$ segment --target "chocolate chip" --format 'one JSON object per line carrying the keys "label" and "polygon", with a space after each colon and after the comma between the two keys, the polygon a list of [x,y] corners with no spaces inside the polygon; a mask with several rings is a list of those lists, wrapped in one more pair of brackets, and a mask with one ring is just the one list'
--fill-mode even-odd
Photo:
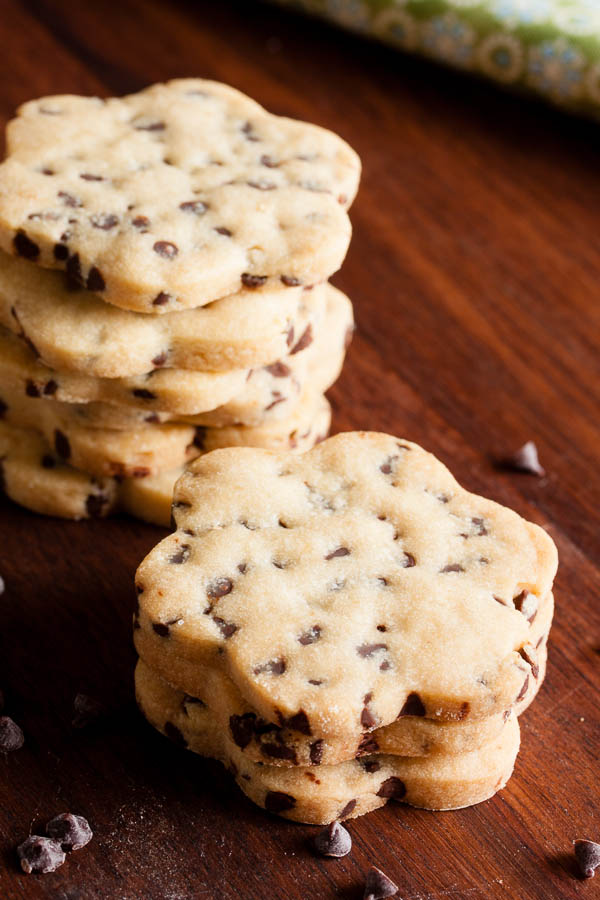
{"label": "chocolate chip", "polygon": [[54,446],[57,454],[63,459],[69,459],[71,452],[70,444],[68,439],[60,430],[56,429],[54,433]]}
{"label": "chocolate chip", "polygon": [[252,289],[258,288],[264,284],[267,280],[268,276],[264,275],[256,275],[249,273],[242,273],[241,278],[242,284],[246,287]]}
{"label": "chocolate chip", "polygon": [[25,394],[30,397],[36,398],[41,396],[41,392],[37,385],[31,380],[27,379],[25,387]]}
{"label": "chocolate chip", "polygon": [[173,299],[171,295],[165,292],[161,292],[153,299],[153,305],[158,306],[165,305],[169,303]]}
{"label": "chocolate chip", "polygon": [[50,469],[55,468],[57,463],[54,457],[49,454],[44,454],[41,460],[41,464],[43,468]]}
{"label": "chocolate chip", "polygon": [[233,590],[233,583],[230,579],[223,577],[215,580],[208,585],[206,589],[207,596],[211,599],[215,600],[227,595]]}
{"label": "chocolate chip", "polygon": [[137,215],[132,221],[133,226],[139,229],[147,229],[150,225],[150,219],[143,215]]}
{"label": "chocolate chip", "polygon": [[366,734],[361,739],[357,747],[356,756],[371,754],[379,751],[379,745],[376,737],[372,734]]}
{"label": "chocolate chip", "polygon": [[315,679],[310,679],[309,678],[308,683],[314,686],[319,686],[323,684],[323,680]]}
{"label": "chocolate chip", "polygon": [[278,676],[283,674],[286,669],[286,661],[282,658],[277,658],[255,667],[253,671],[255,675],[266,673],[276,675]]}
{"label": "chocolate chip", "polygon": [[280,278],[281,282],[286,286],[299,286],[302,284],[301,280],[293,276],[282,275]]}
{"label": "chocolate chip", "polygon": [[295,798],[288,793],[270,791],[266,794],[265,801],[265,807],[267,811],[277,814],[291,809],[295,806],[296,802]]}
{"label": "chocolate chip", "polygon": [[478,536],[483,536],[488,534],[488,532],[484,522],[484,519],[480,517],[475,517],[470,519],[472,523],[475,527],[475,534]]}
{"label": "chocolate chip", "polygon": [[527,590],[523,590],[520,594],[515,597],[513,601],[515,608],[524,615],[528,622],[532,622],[538,610],[538,601],[536,596]]}
{"label": "chocolate chip", "polygon": [[521,447],[507,458],[501,460],[500,464],[503,468],[535,475],[542,478],[546,474],[544,468],[540,465],[536,444],[532,441],[528,441]]}
{"label": "chocolate chip", "polygon": [[108,213],[98,213],[100,214],[95,214],[90,217],[90,221],[93,227],[103,230],[110,230],[120,223],[116,215]]}
{"label": "chocolate chip", "polygon": [[355,808],[357,803],[357,799],[350,799],[340,811],[337,818],[339,819],[343,819],[349,816],[353,812]]}
{"label": "chocolate chip", "polygon": [[223,226],[219,226],[214,229],[216,232],[224,236],[231,237],[233,232],[229,229]]}
{"label": "chocolate chip", "polygon": [[310,744],[310,748],[309,753],[310,761],[312,765],[319,765],[321,764],[324,752],[323,747],[324,742],[322,739],[318,739]]}
{"label": "chocolate chip", "polygon": [[137,388],[132,391],[133,396],[142,399],[152,400],[157,399],[157,395],[151,391],[147,389],[141,388]]}
{"label": "chocolate chip", "polygon": [[366,704],[365,705],[361,713],[361,719],[360,719],[362,727],[366,729],[375,727],[378,723],[377,720]]}
{"label": "chocolate chip", "polygon": [[384,625],[378,625],[377,628],[377,630],[381,632],[385,632],[387,631],[387,627]]}
{"label": "chocolate chip", "polygon": [[305,349],[313,342],[313,337],[312,326],[313,325],[309,324],[294,347],[290,351],[290,355],[293,355]]}
{"label": "chocolate chip", "polygon": [[153,121],[148,123],[134,124],[134,130],[153,132],[165,130],[166,126],[165,121]]}
{"label": "chocolate chip", "polygon": [[387,650],[389,645],[382,643],[364,643],[356,648],[358,655],[363,658],[369,658],[375,653],[381,650]]}
{"label": "chocolate chip", "polygon": [[470,711],[470,706],[469,702],[464,701],[461,705],[460,709],[456,716],[457,720],[462,720],[467,717]]}
{"label": "chocolate chip", "polygon": [[106,714],[106,708],[103,703],[83,693],[78,693],[75,697],[73,703],[74,714],[71,723],[72,727],[79,730],[87,727],[101,718]]}
{"label": "chocolate chip", "polygon": [[96,292],[100,292],[104,290],[106,286],[104,278],[98,268],[94,266],[89,271],[86,284],[87,289]]}
{"label": "chocolate chip", "polygon": [[343,557],[350,555],[350,551],[347,547],[341,546],[336,549],[325,556],[325,560],[330,560],[334,558]]}
{"label": "chocolate chip", "polygon": [[[156,241],[153,246],[153,250],[160,256],[166,259],[172,259],[179,253],[178,248],[174,243],[166,241]],[[153,301],[156,305],[158,297]]]}
{"label": "chocolate chip", "polygon": [[262,753],[270,758],[281,759],[291,762],[293,765],[297,765],[297,754],[293,747],[289,747],[282,743],[264,743],[260,745]]}
{"label": "chocolate chip", "polygon": [[60,243],[54,244],[53,252],[54,256],[57,261],[65,261],[69,255],[69,251],[67,245]]}
{"label": "chocolate chip", "polygon": [[530,665],[532,674],[535,680],[539,675],[539,666],[537,654],[534,648],[529,645],[527,645],[519,649],[520,656]]}
{"label": "chocolate chip", "polygon": [[395,776],[391,776],[382,783],[377,793],[377,796],[389,799],[402,800],[406,794],[406,788],[404,782],[399,778]]}
{"label": "chocolate chip", "polygon": [[23,872],[30,874],[39,874],[52,872],[59,868],[65,861],[66,856],[59,843],[51,838],[35,835],[31,835],[17,848],[17,852]]}
{"label": "chocolate chip", "polygon": [[289,366],[280,361],[279,361],[264,367],[266,372],[267,372],[274,377],[278,378],[290,376],[291,370]]}
{"label": "chocolate chip", "polygon": [[59,191],[58,196],[63,202],[67,206],[73,208],[78,208],[82,206],[82,202],[78,198],[71,194],[67,192],[63,191]]}
{"label": "chocolate chip", "polygon": [[304,710],[299,710],[299,712],[286,719],[284,724],[289,728],[308,736],[312,734],[310,726],[309,718]]}
{"label": "chocolate chip", "polygon": [[529,681],[530,677],[528,672],[519,693],[515,699],[515,703],[520,702],[525,696],[527,692],[529,685]]}
{"label": "chocolate chip", "polygon": [[583,839],[579,839],[574,842],[574,850],[577,864],[581,877],[588,878],[594,877],[595,871],[600,865],[600,844],[595,842]]}
{"label": "chocolate chip", "polygon": [[0,752],[5,753],[14,751],[20,749],[24,743],[24,737],[23,732],[19,726],[9,716],[0,716]]}
{"label": "chocolate chip", "polygon": [[400,457],[396,456],[389,456],[384,463],[382,463],[380,467],[380,471],[384,474],[392,474],[394,470],[394,462]]}
{"label": "chocolate chip", "polygon": [[398,718],[405,716],[418,716],[422,717],[426,715],[425,707],[418,693],[412,691],[407,697],[405,702],[399,713]]}
{"label": "chocolate chip", "polygon": [[84,847],[91,839],[93,834],[88,822],[84,817],[68,813],[64,813],[55,817],[47,824],[46,831],[49,837],[57,841],[65,852],[69,852],[78,850]]}
{"label": "chocolate chip", "polygon": [[440,571],[440,573],[457,573],[466,571],[461,564],[455,563],[453,564],[449,564],[443,567]]}
{"label": "chocolate chip", "polygon": [[315,643],[320,638],[321,634],[321,628],[319,625],[315,625],[307,631],[302,634],[298,639],[301,644],[305,646]]}
{"label": "chocolate chip", "polygon": [[32,260],[37,259],[40,253],[39,247],[22,231],[18,231],[13,240],[13,246],[16,254],[27,259]]}
{"label": "chocolate chip", "polygon": [[232,623],[227,622],[223,619],[219,617],[213,617],[213,620],[218,627],[225,639],[229,638],[238,630],[238,626]]}
{"label": "chocolate chip", "polygon": [[44,386],[43,390],[43,394],[47,396],[53,396],[56,392],[58,388],[58,383],[51,378]]}
{"label": "chocolate chip", "polygon": [[255,733],[256,717],[255,713],[246,713],[242,715],[234,715],[230,716],[229,723],[230,729],[233,739],[237,746],[243,749],[250,743]]}
{"label": "chocolate chip", "polygon": [[157,368],[164,366],[167,360],[167,352],[162,352],[164,353],[159,354],[152,359],[152,365]]}
{"label": "chocolate chip", "polygon": [[183,211],[195,214],[196,215],[202,215],[206,212],[208,208],[206,204],[199,200],[193,201],[187,201],[180,204],[179,208]]}
{"label": "chocolate chip", "polygon": [[178,746],[185,749],[187,746],[187,742],[179,728],[169,721],[166,721],[164,725],[164,733],[170,740]]}
{"label": "chocolate chip", "polygon": [[162,623],[156,623],[152,624],[153,631],[161,637],[167,637],[170,633],[170,629],[169,625]]}
{"label": "chocolate chip", "polygon": [[398,891],[398,886],[382,872],[379,868],[372,866],[369,870],[365,882],[363,900],[384,900],[389,897],[394,896]]}
{"label": "chocolate chip", "polygon": [[368,774],[373,774],[380,770],[381,766],[377,760],[371,759],[360,760],[360,764]]}
{"label": "chocolate chip", "polygon": [[105,179],[101,176],[89,173],[82,173],[78,176],[84,180],[94,182],[102,181]]}
{"label": "chocolate chip", "polygon": [[334,821],[323,829],[314,837],[313,842],[314,847],[320,855],[339,858],[347,855],[351,851],[352,845],[351,837],[347,829],[338,822]]}
{"label": "chocolate chip", "polygon": [[83,279],[80,261],[78,252],[70,256],[65,267],[69,281],[71,287],[78,287],[83,285]]}

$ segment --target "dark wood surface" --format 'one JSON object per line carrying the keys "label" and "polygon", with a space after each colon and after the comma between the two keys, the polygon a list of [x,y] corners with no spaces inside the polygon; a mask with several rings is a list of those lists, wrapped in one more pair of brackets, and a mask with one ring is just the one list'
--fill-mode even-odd
{"label": "dark wood surface", "polygon": [[[130,622],[134,568],[164,532],[127,519],[77,524],[39,518],[6,502],[0,506],[0,568],[7,585],[0,602],[0,678],[9,712],[26,730],[26,747],[0,761],[0,898],[143,900],[360,898],[367,866],[377,864],[399,883],[402,900],[506,898],[554,900],[597,896],[600,877],[585,883],[574,876],[571,846],[576,837],[600,838],[599,777],[600,587],[599,378],[600,177],[598,125],[580,121],[278,9],[253,3],[23,2],[3,0],[0,114],[8,119],[18,103],[49,92],[124,94],[161,79],[192,74],[226,81],[250,94],[274,112],[304,118],[335,129],[355,146],[364,161],[363,185],[352,212],[355,237],[344,269],[334,280],[355,302],[359,330],[342,377],[332,392],[336,430],[379,429],[415,440],[440,456],[466,486],[513,507],[547,528],[559,546],[560,562],[548,677],[538,700],[522,720],[523,745],[512,781],[500,795],[476,808],[439,814],[392,805],[350,824],[354,852],[341,862],[315,858],[306,844],[314,829],[272,818],[244,799],[221,767],[178,750],[145,725],[133,706]],[[95,840],[52,875],[26,877],[15,865],[14,846],[56,814],[67,809],[89,817]],[[537,441],[547,478],[500,472],[492,461],[529,439]],[[70,729],[73,696],[81,690],[112,706],[108,721],[84,732]]]}

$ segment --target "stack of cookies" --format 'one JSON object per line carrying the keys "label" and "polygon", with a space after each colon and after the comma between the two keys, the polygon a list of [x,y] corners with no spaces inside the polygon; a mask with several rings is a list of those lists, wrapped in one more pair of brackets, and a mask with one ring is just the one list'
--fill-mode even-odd
{"label": "stack of cookies", "polygon": [[7,128],[7,159],[0,167],[0,454],[5,492],[17,502],[39,512],[73,518],[105,515],[118,508],[159,524],[168,524],[174,482],[191,459],[215,448],[237,445],[304,451],[328,433],[331,412],[324,393],[339,374],[353,323],[351,301],[326,281],[344,261],[351,233],[347,210],[357,190],[361,165],[355,153],[337,136],[319,127],[271,115],[243,94],[219,83],[192,79],[160,84],[129,97],[112,99],[54,96],[24,104]]}
{"label": "stack of cookies", "polygon": [[245,794],[265,809],[302,822],[321,823],[358,816],[394,799],[424,808],[451,809],[481,802],[507,784],[520,744],[518,717],[533,699],[544,677],[547,639],[553,612],[552,584],[557,564],[556,546],[543,530],[505,507],[464,490],[438,460],[415,444],[385,435],[361,432],[337,435],[300,456],[245,447],[217,450],[194,461],[174,487],[174,532],[155,547],[138,569],[134,635],[139,658],[136,676],[137,701],[150,723],[181,746],[224,762]]}

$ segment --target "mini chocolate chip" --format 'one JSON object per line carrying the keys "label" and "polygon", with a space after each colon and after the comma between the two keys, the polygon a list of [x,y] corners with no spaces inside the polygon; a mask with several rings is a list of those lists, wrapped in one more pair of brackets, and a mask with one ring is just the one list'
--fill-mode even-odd
{"label": "mini chocolate chip", "polygon": [[384,900],[389,897],[394,896],[398,891],[398,886],[382,872],[379,868],[372,866],[369,870],[366,877],[363,900]]}
{"label": "mini chocolate chip", "polygon": [[135,124],[133,126],[135,130],[152,132],[161,131],[165,129],[166,125],[164,121],[153,121],[149,123]]}
{"label": "mini chocolate chip", "polygon": [[173,743],[182,748],[187,748],[187,742],[179,728],[169,721],[166,721],[164,725],[164,730],[165,734]]}
{"label": "mini chocolate chip", "polygon": [[90,221],[93,227],[103,230],[110,230],[120,223],[116,215],[108,213],[98,213],[100,214],[95,214],[90,217]]}
{"label": "mini chocolate chip", "polygon": [[347,547],[341,546],[336,549],[325,556],[325,560],[330,560],[334,558],[340,557],[344,557],[350,555],[350,551]]}
{"label": "mini chocolate chip", "polygon": [[49,837],[57,841],[65,852],[69,852],[78,850],[84,847],[92,838],[93,834],[88,822],[84,817],[68,813],[64,813],[55,817],[49,821],[46,827],[46,832]]}
{"label": "mini chocolate chip", "polygon": [[162,623],[157,622],[152,624],[153,631],[161,637],[168,637],[170,633],[170,629],[169,625]]}
{"label": "mini chocolate chip", "polygon": [[292,346],[294,339],[294,329],[293,325],[290,325],[287,334],[286,343],[288,347],[288,348]]}
{"label": "mini chocolate chip", "polygon": [[377,796],[390,799],[400,800],[404,798],[406,794],[406,787],[403,781],[399,778],[395,776],[391,776],[384,781],[377,792]]}
{"label": "mini chocolate chip", "polygon": [[137,215],[132,221],[133,226],[139,229],[147,229],[150,225],[150,219],[143,215]]}
{"label": "mini chocolate chip", "polygon": [[237,567],[238,571],[242,574],[244,574],[247,570],[247,563],[239,563]]}
{"label": "mini chocolate chip", "polygon": [[314,679],[310,679],[309,678],[308,683],[314,686],[319,686],[323,684],[323,680]]}
{"label": "mini chocolate chip", "polygon": [[470,711],[470,706],[469,702],[465,701],[461,705],[460,709],[456,716],[457,720],[462,720],[467,717]]}
{"label": "mini chocolate chip", "polygon": [[50,838],[31,834],[25,841],[18,846],[17,851],[22,871],[28,874],[39,874],[52,872],[59,868],[65,861],[66,856],[59,842]]}
{"label": "mini chocolate chip", "polygon": [[25,394],[30,397],[36,398],[41,396],[41,392],[37,385],[31,380],[27,379],[25,387]]}
{"label": "mini chocolate chip", "polygon": [[293,276],[282,275],[280,278],[281,282],[286,286],[299,286],[302,284],[301,280]]}
{"label": "mini chocolate chip", "polygon": [[167,360],[167,353],[163,352],[154,357],[151,362],[154,367],[158,368],[164,366]]}
{"label": "mini chocolate chip", "polygon": [[57,454],[64,459],[69,459],[71,452],[70,444],[68,438],[60,430],[56,429],[54,433],[54,446]]}
{"label": "mini chocolate chip", "polygon": [[311,731],[309,719],[305,711],[301,709],[299,712],[286,719],[284,724],[291,729],[299,732],[307,736],[311,736],[312,732]]}
{"label": "mini chocolate chip", "polygon": [[536,595],[526,590],[524,590],[513,599],[513,602],[516,609],[524,615],[528,622],[532,622],[538,610],[538,601]]}
{"label": "mini chocolate chip", "polygon": [[133,396],[142,399],[152,400],[157,399],[157,395],[151,391],[147,389],[141,388],[137,388],[132,391]]}
{"label": "mini chocolate chip", "polygon": [[255,733],[256,717],[255,713],[246,713],[241,715],[234,715],[230,716],[229,723],[231,734],[236,745],[243,749],[250,743]]}
{"label": "mini chocolate chip", "polygon": [[242,283],[246,288],[254,289],[263,285],[267,280],[268,276],[264,275],[257,275],[249,273],[242,273],[241,278]]}
{"label": "mini chocolate chip", "polygon": [[380,471],[384,474],[392,474],[394,470],[394,462],[399,458],[396,454],[395,456],[389,456],[385,462],[380,465]]}
{"label": "mini chocolate chip", "polygon": [[18,231],[13,240],[13,244],[16,254],[27,259],[32,260],[37,259],[40,253],[39,247],[22,231]]}
{"label": "mini chocolate chip", "polygon": [[238,626],[232,623],[227,622],[223,619],[219,617],[213,617],[213,620],[218,627],[225,639],[229,638],[238,630]]}
{"label": "mini chocolate chip", "polygon": [[323,747],[324,742],[322,739],[318,739],[310,744],[310,751],[309,753],[311,765],[319,765],[321,764],[324,752]]}
{"label": "mini chocolate chip", "polygon": [[582,877],[587,878],[594,877],[595,871],[600,865],[600,844],[586,839],[579,839],[574,842],[574,851],[578,868]]}
{"label": "mini chocolate chip", "polygon": [[219,226],[214,229],[216,232],[224,236],[231,237],[233,232],[229,229],[223,226]]}
{"label": "mini chocolate chip", "polygon": [[184,544],[179,547],[179,549],[169,557],[168,562],[171,564],[182,564],[186,562],[189,558],[190,554],[190,544]]}
{"label": "mini chocolate chip", "polygon": [[373,774],[377,772],[381,767],[380,763],[377,760],[371,759],[360,760],[360,764],[368,774]]}
{"label": "mini chocolate chip", "polygon": [[282,792],[269,791],[265,797],[265,809],[270,812],[275,813],[280,813],[292,809],[296,804],[296,800],[292,795]]}
{"label": "mini chocolate chip", "polygon": [[369,658],[375,653],[381,650],[387,650],[388,648],[387,644],[381,643],[364,643],[356,648],[358,655],[363,658]]}
{"label": "mini chocolate chip", "polygon": [[454,564],[449,564],[443,567],[440,571],[440,573],[455,573],[464,572],[465,570],[462,565],[457,563],[452,563]]}
{"label": "mini chocolate chip", "polygon": [[265,371],[274,377],[278,378],[290,376],[291,370],[289,366],[280,361],[264,367]]}
{"label": "mini chocolate chip", "polygon": [[54,256],[57,261],[64,261],[68,259],[69,253],[68,247],[64,244],[60,243],[54,244],[53,252]]}
{"label": "mini chocolate chip", "polygon": [[380,671],[386,671],[390,669],[391,668],[391,664],[389,660],[384,660],[380,665],[379,667]]}
{"label": "mini chocolate chip", "polygon": [[346,803],[346,804],[340,811],[337,818],[339,819],[343,819],[349,816],[353,812],[355,808],[357,803],[356,799],[352,799]]}
{"label": "mini chocolate chip", "polygon": [[215,580],[208,585],[206,589],[207,596],[211,599],[215,600],[227,595],[233,590],[233,582],[228,578],[223,577]]}
{"label": "mini chocolate chip", "polygon": [[280,163],[273,160],[269,155],[263,154],[260,158],[260,163],[264,166],[270,168],[274,168],[279,167]]}
{"label": "mini chocolate chip", "polygon": [[104,181],[105,179],[101,176],[89,173],[82,173],[78,176],[84,180],[93,182]]}
{"label": "mini chocolate chip", "polygon": [[282,743],[263,743],[261,746],[261,750],[263,754],[271,758],[289,761],[296,765],[298,761],[296,752],[293,747],[289,747]]}
{"label": "mini chocolate chip", "polygon": [[542,477],[546,474],[544,468],[540,465],[536,444],[532,441],[528,441],[514,453],[502,460],[500,464],[503,468],[535,475]]}
{"label": "mini chocolate chip", "polygon": [[161,291],[153,300],[153,305],[158,306],[165,305],[172,300],[172,296],[170,294]]}
{"label": "mini chocolate chip", "polygon": [[187,201],[180,204],[179,208],[183,211],[195,214],[196,215],[202,215],[206,212],[208,208],[206,204],[198,199],[194,201]]}
{"label": "mini chocolate chip", "polygon": [[67,192],[63,191],[59,191],[58,196],[63,202],[67,206],[73,208],[78,208],[82,206],[82,202],[78,198],[71,194]]}
{"label": "mini chocolate chip", "polygon": [[14,751],[20,749],[24,743],[24,737],[22,729],[8,716],[0,716],[0,753],[5,753]]}
{"label": "mini chocolate chip", "polygon": [[276,675],[278,676],[283,674],[286,669],[286,661],[282,658],[278,658],[269,661],[254,668],[253,671],[255,675],[266,673]]}
{"label": "mini chocolate chip", "polygon": [[106,286],[104,278],[98,268],[94,266],[90,270],[87,277],[86,286],[89,291],[100,292],[104,290]]}
{"label": "mini chocolate chip", "polygon": [[338,822],[334,821],[318,833],[313,840],[314,847],[319,854],[325,856],[340,858],[350,853],[352,846],[352,842],[351,837],[347,829]]}
{"label": "mini chocolate chip", "polygon": [[294,347],[290,351],[290,355],[293,355],[305,349],[313,342],[313,337],[312,326],[313,325],[309,324]]}
{"label": "mini chocolate chip", "polygon": [[51,396],[55,394],[58,388],[57,382],[51,379],[44,384],[43,393],[46,396]]}
{"label": "mini chocolate chip", "polygon": [[78,252],[71,255],[67,261],[66,268],[67,275],[69,279],[71,287],[83,285],[83,279],[80,261]]}
{"label": "mini chocolate chip", "polygon": [[[172,259],[179,253],[178,248],[174,243],[166,241],[156,241],[153,246],[153,250],[160,256],[166,259]],[[154,302],[156,305],[156,298]]]}
{"label": "mini chocolate chip", "polygon": [[96,721],[106,713],[106,708],[101,702],[83,693],[78,693],[75,697],[73,703],[74,713],[71,724],[74,729],[82,729]]}
{"label": "mini chocolate chip", "polygon": [[103,516],[108,503],[108,499],[107,495],[100,492],[89,494],[86,499],[86,512],[90,518],[98,518]]}
{"label": "mini chocolate chip", "polygon": [[381,632],[385,632],[387,631],[387,627],[384,625],[378,625],[377,628],[377,630]]}
{"label": "mini chocolate chip", "polygon": [[298,639],[301,644],[305,646],[315,643],[321,636],[321,627],[318,625],[314,625],[314,626],[302,634]]}
{"label": "mini chocolate chip", "polygon": [[407,697],[405,702],[399,713],[398,718],[405,716],[418,716],[422,717],[426,715],[425,707],[418,693],[412,691]]}
{"label": "mini chocolate chip", "polygon": [[361,719],[360,719],[362,727],[366,729],[375,727],[378,723],[376,718],[366,705],[365,705],[361,713]]}
{"label": "mini chocolate chip", "polygon": [[362,738],[357,747],[356,756],[377,753],[379,750],[379,745],[376,737],[372,734],[365,734]]}
{"label": "mini chocolate chip", "polygon": [[50,469],[55,468],[57,463],[54,457],[49,454],[44,454],[41,460],[41,464],[43,468]]}
{"label": "mini chocolate chip", "polygon": [[478,536],[483,536],[488,534],[488,532],[484,522],[484,519],[480,517],[475,517],[470,519],[476,529],[475,534]]}
{"label": "mini chocolate chip", "polygon": [[527,692],[529,684],[530,675],[527,673],[521,689],[519,693],[515,699],[515,703],[520,702],[525,696]]}
{"label": "mini chocolate chip", "polygon": [[539,667],[537,654],[534,648],[529,645],[525,645],[524,647],[520,648],[519,653],[522,658],[530,665],[532,674],[534,678],[537,679],[539,675]]}

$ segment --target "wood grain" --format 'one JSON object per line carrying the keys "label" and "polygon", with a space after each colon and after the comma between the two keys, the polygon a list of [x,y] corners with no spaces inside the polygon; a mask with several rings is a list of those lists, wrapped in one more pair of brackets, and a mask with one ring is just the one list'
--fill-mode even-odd
{"label": "wood grain", "polygon": [[[133,706],[130,622],[133,572],[162,531],[126,519],[76,524],[38,518],[5,502],[0,508],[0,569],[6,581],[0,630],[0,684],[6,692],[7,710],[26,730],[26,747],[0,761],[0,897],[63,900],[236,900],[330,898],[358,900],[366,868],[376,863],[399,883],[403,900],[505,898],[563,900],[593,895],[598,884],[575,878],[570,845],[577,836],[600,840],[598,775],[600,654],[599,334],[600,204],[599,132],[597,125],[571,118],[287,12],[256,3],[54,2],[3,0],[0,114],[7,120],[18,103],[47,92],[121,94],[168,77],[195,75],[228,81],[276,112],[311,120],[336,130],[354,145],[365,161],[362,188],[352,213],[355,235],[347,263],[335,280],[355,301],[359,330],[343,376],[332,392],[336,429],[381,429],[415,440],[440,456],[466,486],[507,504],[546,527],[558,544],[561,558],[548,678],[539,699],[523,720],[523,747],[510,786],[487,804],[442,815],[391,805],[351,824],[354,852],[342,861],[314,858],[306,842],[314,830],[271,818],[244,799],[220,767],[175,749],[144,724]],[[68,810],[88,816],[96,832],[92,843],[51,876],[24,876],[15,865],[14,846],[58,812]],[[528,439],[535,439],[548,474],[544,479],[501,472],[492,461]],[[72,700],[82,690],[111,706],[106,724],[79,733],[71,730]]]}

